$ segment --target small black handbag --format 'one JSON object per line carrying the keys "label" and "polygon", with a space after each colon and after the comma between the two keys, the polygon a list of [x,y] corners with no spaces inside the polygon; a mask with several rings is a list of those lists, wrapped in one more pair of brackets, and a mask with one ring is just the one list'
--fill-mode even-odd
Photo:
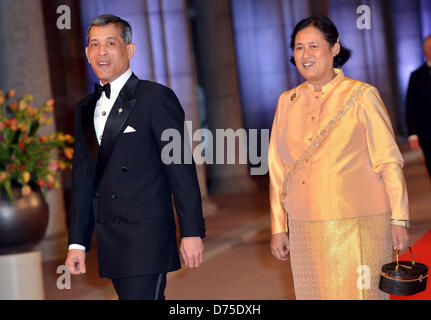
{"label": "small black handbag", "polygon": [[406,296],[415,294],[424,291],[426,288],[428,273],[428,267],[421,263],[415,262],[413,259],[413,254],[411,249],[409,246],[411,261],[399,261],[399,249],[397,249],[396,256],[396,262],[383,265],[380,278],[379,289],[387,293],[395,295]]}

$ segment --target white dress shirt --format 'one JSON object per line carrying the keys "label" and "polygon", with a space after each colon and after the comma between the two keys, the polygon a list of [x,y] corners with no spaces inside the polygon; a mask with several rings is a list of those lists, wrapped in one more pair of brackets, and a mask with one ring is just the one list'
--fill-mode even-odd
{"label": "white dress shirt", "polygon": [[[107,98],[104,91],[102,94],[98,101],[97,101],[94,113],[94,126],[96,135],[99,145],[101,144],[104,128],[109,114],[121,90],[125,84],[132,74],[130,67],[126,72],[111,82],[110,85],[111,89],[110,98]],[[75,249],[79,249],[85,251],[86,247],[78,244],[69,244],[69,250]]]}
{"label": "white dress shirt", "polygon": [[110,83],[111,91],[109,100],[103,91],[102,94],[96,104],[94,115],[94,124],[96,136],[100,146],[105,125],[109,114],[113,106],[115,101],[124,85],[132,74],[132,72],[129,67],[129,69],[119,77]]}

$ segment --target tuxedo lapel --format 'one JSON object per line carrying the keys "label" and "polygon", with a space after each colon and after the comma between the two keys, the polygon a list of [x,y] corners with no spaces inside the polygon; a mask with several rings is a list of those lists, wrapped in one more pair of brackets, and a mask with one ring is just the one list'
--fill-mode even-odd
{"label": "tuxedo lapel", "polygon": [[93,96],[87,104],[83,106],[82,111],[81,120],[82,118],[82,128],[85,141],[84,152],[89,162],[93,168],[92,172],[95,172],[95,168],[98,155],[98,150],[99,148],[94,126],[94,112],[97,100],[97,95],[93,93]]}
{"label": "tuxedo lapel", "polygon": [[117,139],[120,134],[121,134],[126,121],[137,101],[137,99],[134,95],[135,90],[139,80],[133,73],[132,75],[121,90],[108,116],[104,129],[97,159],[95,181],[94,186],[97,187],[105,169]]}

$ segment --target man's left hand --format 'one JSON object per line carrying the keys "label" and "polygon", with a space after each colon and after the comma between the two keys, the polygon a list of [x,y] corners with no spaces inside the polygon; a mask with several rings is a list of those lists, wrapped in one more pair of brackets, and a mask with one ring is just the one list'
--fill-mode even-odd
{"label": "man's left hand", "polygon": [[203,260],[203,252],[204,248],[202,240],[200,237],[184,237],[181,241],[180,251],[186,266],[191,269],[199,267]]}

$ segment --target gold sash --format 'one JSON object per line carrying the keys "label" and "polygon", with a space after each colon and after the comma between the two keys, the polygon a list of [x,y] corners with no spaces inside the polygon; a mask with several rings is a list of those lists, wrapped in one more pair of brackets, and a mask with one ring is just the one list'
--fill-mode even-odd
{"label": "gold sash", "polygon": [[369,87],[369,85],[364,83],[359,86],[359,88],[354,91],[349,98],[346,103],[335,115],[320,132],[317,136],[313,138],[310,144],[304,151],[300,157],[296,160],[292,168],[287,172],[286,167],[284,168],[283,179],[283,185],[281,193],[281,199],[283,200],[287,194],[288,184],[289,180],[296,171],[302,167],[302,164],[314,154],[326,139],[331,131],[348,111],[357,103],[365,88]]}

